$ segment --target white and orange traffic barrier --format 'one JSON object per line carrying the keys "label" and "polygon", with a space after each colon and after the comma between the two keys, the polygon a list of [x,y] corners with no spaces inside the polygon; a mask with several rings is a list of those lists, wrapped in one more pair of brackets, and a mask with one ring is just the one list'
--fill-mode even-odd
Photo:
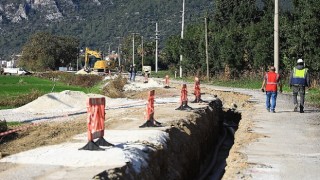
{"label": "white and orange traffic barrier", "polygon": [[36,126],[40,124],[36,123],[31,123],[31,124],[24,126],[19,127],[19,128],[8,130],[4,132],[2,132],[0,133],[0,137],[3,136],[4,136],[20,131],[25,130],[33,126]]}
{"label": "white and orange traffic barrier", "polygon": [[148,101],[146,107],[145,118],[146,122],[143,125],[139,126],[140,128],[147,127],[160,127],[161,125],[161,123],[156,121],[154,118],[154,102],[155,90],[150,90],[152,91],[149,91]]}
{"label": "white and orange traffic barrier", "polygon": [[195,77],[194,89],[195,101],[194,99],[193,103],[199,103],[204,102],[201,98],[201,92],[200,85],[200,81],[198,77]]}
{"label": "white and orange traffic barrier", "polygon": [[[99,147],[100,146],[112,146],[114,145],[110,143],[105,140],[103,136],[104,136],[105,124],[104,126],[105,116],[105,99],[106,98],[103,97],[99,98],[88,98],[87,103],[87,111],[88,115],[87,120],[87,124],[88,130],[87,128],[88,138],[88,143],[83,147],[78,150],[105,150]],[[95,143],[93,140],[98,138],[98,139]]]}
{"label": "white and orange traffic barrier", "polygon": [[164,85],[165,83],[164,88],[170,88],[169,83],[169,75],[167,75],[165,76]]}
{"label": "white and orange traffic barrier", "polygon": [[187,85],[185,84],[182,85],[180,100],[181,104],[176,110],[191,110],[194,109],[189,106],[188,105],[187,89]]}

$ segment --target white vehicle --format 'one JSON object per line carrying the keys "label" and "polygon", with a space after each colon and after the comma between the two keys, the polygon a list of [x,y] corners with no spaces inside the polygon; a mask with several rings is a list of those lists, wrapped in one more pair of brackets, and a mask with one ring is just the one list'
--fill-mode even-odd
{"label": "white vehicle", "polygon": [[3,74],[6,75],[25,75],[30,73],[26,71],[21,68],[3,68]]}
{"label": "white vehicle", "polygon": [[151,73],[151,66],[143,66],[142,71],[143,76],[144,75],[147,74],[148,76],[149,77]]}

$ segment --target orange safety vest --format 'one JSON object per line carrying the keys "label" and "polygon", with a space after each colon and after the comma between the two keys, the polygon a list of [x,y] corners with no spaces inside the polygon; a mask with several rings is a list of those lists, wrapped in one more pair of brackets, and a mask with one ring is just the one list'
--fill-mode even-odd
{"label": "orange safety vest", "polygon": [[270,91],[275,92],[277,91],[277,86],[279,79],[279,74],[278,74],[274,72],[270,72],[266,73],[265,77],[267,82],[266,85],[266,91]]}

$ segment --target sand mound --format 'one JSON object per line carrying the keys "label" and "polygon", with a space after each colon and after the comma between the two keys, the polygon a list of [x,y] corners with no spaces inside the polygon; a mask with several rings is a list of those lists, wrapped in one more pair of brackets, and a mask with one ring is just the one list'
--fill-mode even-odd
{"label": "sand mound", "polygon": [[142,90],[150,88],[159,87],[163,87],[163,84],[159,83],[153,79],[151,77],[149,80],[148,78],[148,83],[136,82],[131,82],[130,84],[126,84],[124,87],[124,90],[127,91],[131,90],[136,91]]}
{"label": "sand mound", "polygon": [[21,107],[15,109],[14,111],[19,112],[29,112],[34,113],[38,112],[47,113],[53,113],[58,111],[61,112],[66,112],[84,110],[86,109],[86,101],[89,96],[95,96],[93,95],[88,95],[83,92],[77,91],[71,91],[67,90],[59,93],[52,93],[46,94],[27,104]]}

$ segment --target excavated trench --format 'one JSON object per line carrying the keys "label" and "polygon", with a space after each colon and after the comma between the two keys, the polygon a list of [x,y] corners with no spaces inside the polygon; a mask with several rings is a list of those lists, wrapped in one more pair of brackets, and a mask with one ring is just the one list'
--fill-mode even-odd
{"label": "excavated trench", "polygon": [[[229,137],[228,141],[222,142],[221,138],[226,135],[226,131],[235,131],[241,119],[241,114],[230,109],[226,110],[222,108],[222,102],[218,99],[217,99],[209,103],[207,107],[195,109],[193,114],[186,118],[171,123],[171,127],[165,131],[169,134],[170,139],[167,143],[167,147],[163,148],[154,147],[156,151],[149,152],[149,166],[145,168],[138,174],[134,171],[132,165],[128,163],[127,165],[123,167],[102,172],[94,177],[94,179],[147,179],[145,180],[161,179],[165,180],[172,179],[208,179],[208,177],[219,177],[224,174],[225,160],[233,143],[233,137]],[[211,173],[213,171],[221,171],[217,174]]]}

